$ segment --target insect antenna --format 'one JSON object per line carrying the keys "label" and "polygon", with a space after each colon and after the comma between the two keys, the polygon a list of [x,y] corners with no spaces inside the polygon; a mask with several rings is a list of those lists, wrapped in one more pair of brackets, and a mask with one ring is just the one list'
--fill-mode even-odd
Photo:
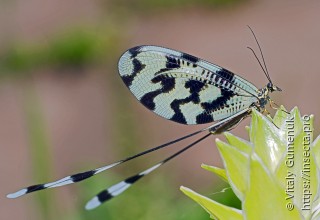
{"label": "insect antenna", "polygon": [[208,130],[208,128],[205,128],[179,138],[174,140],[150,149],[116,162],[99,168],[83,172],[71,175],[63,178],[56,181],[42,184],[33,185],[22,189],[13,193],[7,195],[7,198],[16,198],[36,191],[43,190],[49,188],[53,188],[71,184],[82,181],[91,177],[97,174],[107,170],[116,166],[144,155],[176,143],[191,137],[200,133],[204,131]]}
{"label": "insect antenna", "polygon": [[250,30],[258,46],[262,59],[264,66],[264,68],[262,65],[256,54],[252,48],[250,47],[246,47],[251,50],[259,63],[265,74],[270,83],[272,84],[272,83],[267,67],[264,57],[261,47],[259,43],[255,34],[250,26],[248,24],[248,27]]}
{"label": "insect antenna", "polygon": [[247,48],[251,50],[259,64],[266,76],[269,81],[271,82],[270,78],[266,71],[262,65],[260,61],[255,52],[251,47],[247,46]]}
{"label": "insect antenna", "polygon": [[206,134],[206,135],[192,143],[188,145],[174,154],[170,156],[162,161],[151,167],[120,182],[102,191],[94,197],[86,204],[85,209],[89,210],[93,209],[99,206],[103,203],[108,201],[124,192],[126,190],[143,177],[149,174],[167,162],[171,160],[184,152],[211,135],[211,133]]}

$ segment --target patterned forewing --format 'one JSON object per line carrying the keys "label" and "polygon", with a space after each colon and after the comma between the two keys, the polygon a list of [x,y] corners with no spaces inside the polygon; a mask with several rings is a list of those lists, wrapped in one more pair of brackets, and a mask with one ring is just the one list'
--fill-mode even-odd
{"label": "patterned forewing", "polygon": [[140,102],[155,113],[167,119],[184,124],[202,124],[220,120],[228,117],[244,109],[249,107],[252,103],[257,101],[257,88],[249,82],[225,69],[218,66],[199,59],[191,55],[165,48],[153,46],[139,46],[126,51],[121,57],[119,61],[119,72],[125,84]]}

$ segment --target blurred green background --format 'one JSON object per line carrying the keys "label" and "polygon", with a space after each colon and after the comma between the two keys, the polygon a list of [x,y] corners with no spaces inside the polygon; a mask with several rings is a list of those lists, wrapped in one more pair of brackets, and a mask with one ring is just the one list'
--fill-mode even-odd
{"label": "blurred green background", "polygon": [[[188,186],[203,194],[235,207],[241,205],[230,190],[220,193],[227,186],[220,180],[200,168],[201,162],[222,167],[213,137],[166,165],[158,171],[138,183],[124,194],[93,211],[84,211],[84,204],[101,190],[152,165],[176,151],[180,147],[173,147],[133,161],[79,184],[32,194],[16,200],[7,200],[4,195],[27,185],[49,181],[74,173],[102,166],[198,129],[203,126],[183,126],[163,119],[151,113],[139,104],[122,82],[117,72],[117,60],[126,49],[143,44],[159,45],[187,52],[227,68],[262,87],[267,81],[253,56],[246,46],[257,47],[246,25],[250,25],[254,30],[263,48],[271,78],[284,92],[272,95],[276,103],[285,105],[289,109],[298,105],[302,113],[320,115],[320,106],[316,96],[319,92],[319,73],[318,60],[320,56],[319,2],[314,0],[307,3],[301,1],[251,0],[148,0],[97,0],[93,1],[77,0],[23,0],[2,1],[0,5],[0,162],[1,181],[0,219],[59,219],[76,220],[99,219],[139,219],[143,220],[172,219],[190,220],[210,219],[207,214],[178,190],[180,185]],[[232,131],[246,138],[244,126],[248,124],[247,120]],[[190,141],[178,144],[181,148]]]}

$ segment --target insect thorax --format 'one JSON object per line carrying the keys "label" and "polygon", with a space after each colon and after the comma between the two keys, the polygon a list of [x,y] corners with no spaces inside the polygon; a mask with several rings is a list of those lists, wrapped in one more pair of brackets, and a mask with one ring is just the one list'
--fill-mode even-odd
{"label": "insect thorax", "polygon": [[266,85],[264,88],[263,86],[263,88],[259,90],[258,95],[258,101],[257,105],[258,105],[257,107],[261,110],[263,110],[268,102],[270,101],[269,93],[270,91]]}

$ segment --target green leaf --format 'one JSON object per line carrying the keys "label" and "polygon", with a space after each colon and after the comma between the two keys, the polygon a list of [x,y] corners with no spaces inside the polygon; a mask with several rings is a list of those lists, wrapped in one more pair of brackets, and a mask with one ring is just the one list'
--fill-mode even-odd
{"label": "green leaf", "polygon": [[316,161],[316,163],[319,169],[320,167],[320,136],[318,136],[314,142],[313,144],[312,151]]}
{"label": "green leaf", "polygon": [[247,154],[241,151],[237,148],[221,141],[217,139],[216,142],[218,148],[224,163],[224,166],[226,169],[229,182],[233,190],[239,199],[242,200],[244,197],[245,192],[247,187],[248,167],[249,163]]}
{"label": "green leaf", "polygon": [[243,210],[246,214],[246,220],[266,220],[275,219],[280,220],[285,219],[296,220],[294,219],[300,220],[301,217],[297,209],[290,211],[286,209],[286,204],[291,201],[286,199],[286,195],[284,189],[274,180],[273,176],[263,164],[262,160],[255,154],[251,155],[250,170],[250,181],[249,185],[243,205]]}
{"label": "green leaf", "polygon": [[226,220],[242,220],[245,218],[243,218],[241,210],[240,210],[223,205],[214,201],[195,192],[188,188],[182,186],[181,185],[180,190],[200,205],[209,213],[211,218],[213,219]]}
{"label": "green leaf", "polygon": [[263,162],[269,169],[273,171],[277,168],[278,164],[284,153],[286,149],[284,135],[284,133],[280,131],[277,127],[259,112],[253,109],[252,116],[252,120],[250,132],[250,139],[254,146],[254,150],[257,155],[261,158]]}
{"label": "green leaf", "polygon": [[217,175],[223,180],[227,182],[228,182],[228,180],[226,172],[224,169],[213,166],[208,165],[204,164],[203,164],[200,166],[204,169],[214,173]]}
{"label": "green leaf", "polygon": [[288,115],[287,110],[283,107],[285,106],[281,105],[277,112],[275,114],[273,118],[273,123],[279,128],[280,128],[284,125]]}
{"label": "green leaf", "polygon": [[250,154],[253,148],[253,145],[249,142],[245,140],[235,136],[232,134],[228,132],[225,132],[224,134],[226,138],[230,145],[237,147],[240,150],[248,154]]}
{"label": "green leaf", "polygon": [[305,116],[301,118],[298,109],[294,109],[293,114],[289,117],[293,117],[292,122],[288,121],[285,129],[287,144],[287,151],[282,160],[276,174],[278,181],[282,187],[289,191],[288,194],[293,196],[293,201],[297,209],[301,210],[301,212],[306,219],[310,219],[311,215],[311,206],[317,193],[318,187],[318,169],[313,155],[311,150],[313,145],[313,136],[311,131],[313,131],[313,116]]}
{"label": "green leaf", "polygon": [[310,219],[315,220],[319,220],[320,218],[320,198],[317,199],[317,200],[313,202],[312,207],[312,218]]}

